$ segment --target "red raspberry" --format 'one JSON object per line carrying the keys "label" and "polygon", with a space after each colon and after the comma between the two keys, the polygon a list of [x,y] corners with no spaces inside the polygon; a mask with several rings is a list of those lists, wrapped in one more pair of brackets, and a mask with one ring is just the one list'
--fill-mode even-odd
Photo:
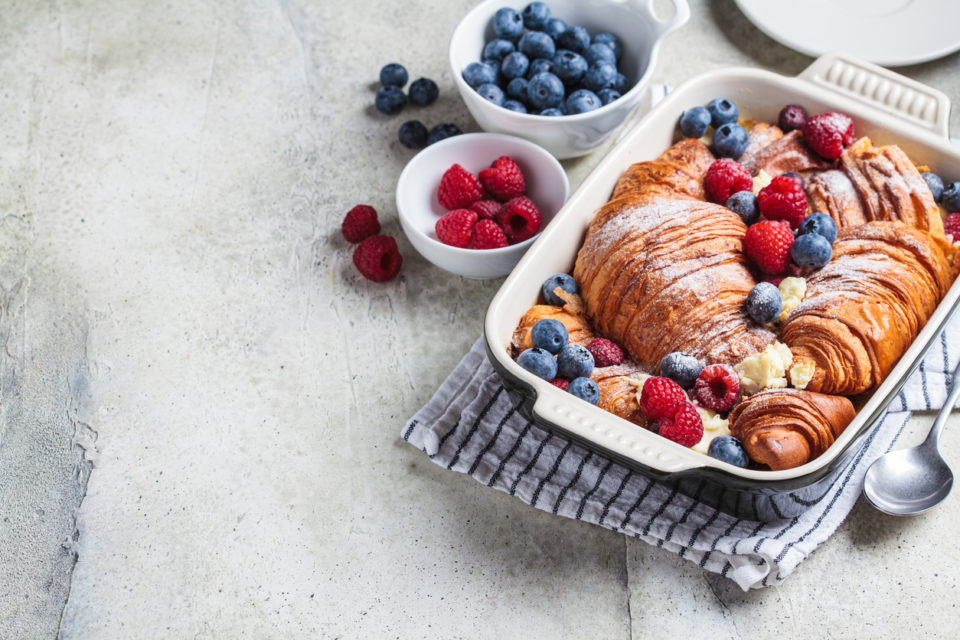
{"label": "red raspberry", "polygon": [[694,406],[688,402],[682,402],[669,407],[664,415],[658,420],[659,434],[664,437],[685,447],[691,447],[699,443],[702,438],[704,429],[702,419]]}
{"label": "red raspberry", "polygon": [[391,237],[383,235],[374,235],[366,238],[355,249],[353,255],[353,262],[363,276],[375,282],[384,282],[396,277],[402,265],[402,257],[398,249],[396,241]]}
{"label": "red raspberry", "polygon": [[570,381],[562,378],[556,378],[552,380],[549,382],[561,390],[567,391],[570,385]]}
{"label": "red raspberry", "polygon": [[482,200],[471,204],[470,209],[474,211],[483,219],[495,219],[497,214],[501,208],[501,203],[494,200]]}
{"label": "red raspberry", "polygon": [[535,235],[540,229],[542,219],[539,209],[529,198],[521,196],[504,203],[497,215],[497,221],[503,229],[510,244],[518,243]]}
{"label": "red raspberry", "polygon": [[472,235],[469,248],[474,249],[491,249],[500,248],[508,246],[508,242],[505,234],[503,230],[495,221],[486,219],[481,219],[472,227]]}
{"label": "red raspberry", "polygon": [[748,227],[743,243],[745,255],[761,270],[768,275],[780,275],[786,271],[790,263],[790,250],[794,240],[794,236],[786,222],[780,222],[765,220]]}
{"label": "red raspberry", "polygon": [[442,176],[438,189],[438,199],[441,205],[448,210],[466,208],[483,198],[483,188],[477,177],[458,164],[453,164]]}
{"label": "red raspberry", "polygon": [[619,365],[623,363],[625,359],[623,350],[615,343],[604,338],[596,338],[589,343],[587,348],[594,357],[594,362],[596,367],[603,367]]}
{"label": "red raspberry", "polygon": [[960,212],[954,212],[956,213],[951,213],[945,216],[943,223],[944,227],[944,233],[952,236],[954,242],[960,242]]}
{"label": "red raspberry", "polygon": [[510,156],[501,156],[488,168],[479,172],[479,180],[487,192],[497,200],[504,201],[525,195],[526,191],[525,179],[517,163]]}
{"label": "red raspberry", "polygon": [[639,401],[639,405],[644,414],[649,418],[655,420],[665,415],[668,408],[678,403],[688,401],[687,395],[681,387],[673,380],[665,377],[650,377],[643,385]]}
{"label": "red raspberry", "polygon": [[704,179],[704,185],[709,200],[714,203],[723,204],[736,192],[747,190],[752,191],[753,185],[750,173],[744,166],[734,160],[727,158],[723,158],[715,161],[711,164]]}
{"label": "red raspberry", "polygon": [[471,241],[471,231],[478,218],[477,214],[473,211],[468,209],[454,209],[441,216],[435,224],[435,229],[438,239],[445,244],[462,248],[468,247]]}
{"label": "red raspberry", "polygon": [[774,177],[769,185],[760,190],[757,198],[760,211],[768,220],[786,220],[792,228],[797,228],[806,216],[808,204],[806,195],[797,181],[785,175]]}
{"label": "red raspberry", "polygon": [[716,364],[705,367],[696,381],[695,390],[697,400],[706,408],[718,412],[726,412],[733,408],[739,396],[740,386],[739,377],[731,366],[720,364]]}
{"label": "red raspberry", "polygon": [[804,138],[810,147],[817,153],[827,159],[837,159],[843,154],[844,147],[852,143],[854,139],[854,124],[851,118],[844,114],[836,112],[829,112],[807,119],[803,127]]}
{"label": "red raspberry", "polygon": [[341,226],[341,230],[344,237],[349,243],[359,243],[368,237],[379,233],[381,228],[377,216],[377,212],[372,206],[360,204],[352,208],[346,215]]}

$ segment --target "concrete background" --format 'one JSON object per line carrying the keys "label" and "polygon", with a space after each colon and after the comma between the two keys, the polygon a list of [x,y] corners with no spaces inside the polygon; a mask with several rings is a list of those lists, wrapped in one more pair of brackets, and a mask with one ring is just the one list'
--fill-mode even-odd
{"label": "concrete background", "polygon": [[[500,281],[476,282],[445,274],[420,258],[402,236],[393,203],[394,183],[411,153],[398,144],[395,130],[408,117],[477,130],[454,90],[446,59],[447,35],[473,2],[419,3],[304,1],[163,2],[8,2],[0,26],[0,303],[0,613],[1,638],[277,637],[612,638],[665,637],[889,637],[950,637],[960,621],[956,598],[960,555],[951,543],[960,509],[956,496],[928,515],[906,521],[882,516],[861,501],[838,532],[782,586],[743,594],[733,583],[620,534],[547,515],[436,466],[397,438],[403,421],[419,409],[480,333],[482,314]],[[674,84],[714,68],[745,64],[794,75],[811,62],[757,32],[729,1],[693,1],[691,23],[666,41],[654,81]],[[356,273],[338,227],[345,212],[360,201],[374,205],[405,256],[401,276],[388,284],[372,284]],[[439,83],[438,103],[388,119],[371,107],[379,68],[391,60]],[[960,55],[898,70],[960,99]],[[602,150],[565,164],[574,189],[604,154]],[[960,441],[948,430],[943,453],[958,466]],[[915,418],[906,444],[930,417]],[[952,133],[960,134],[960,114],[953,112]]]}

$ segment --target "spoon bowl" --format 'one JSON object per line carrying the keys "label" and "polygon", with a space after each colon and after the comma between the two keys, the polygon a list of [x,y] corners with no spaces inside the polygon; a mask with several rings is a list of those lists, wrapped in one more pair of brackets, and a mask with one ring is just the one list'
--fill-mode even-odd
{"label": "spoon bowl", "polygon": [[919,446],[892,452],[881,457],[868,469],[864,482],[864,495],[879,510],[892,515],[916,515],[926,512],[944,500],[952,489],[953,474],[936,449],[925,444]]}

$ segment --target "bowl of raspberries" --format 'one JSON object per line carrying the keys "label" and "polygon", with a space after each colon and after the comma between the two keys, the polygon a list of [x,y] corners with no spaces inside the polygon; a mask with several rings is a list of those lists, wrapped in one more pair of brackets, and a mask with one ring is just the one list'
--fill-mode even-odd
{"label": "bowl of raspberries", "polygon": [[400,223],[411,244],[428,261],[452,273],[475,279],[497,278],[509,273],[542,230],[560,209],[569,195],[569,181],[563,168],[554,156],[538,145],[517,137],[490,133],[472,133],[452,137],[431,145],[413,157],[398,178],[396,200]]}
{"label": "bowl of raspberries", "polygon": [[670,0],[674,7],[673,17],[661,21],[653,12],[653,2],[613,0],[567,0],[533,1],[485,0],[468,13],[454,30],[449,47],[449,59],[455,84],[471,114],[483,130],[520,136],[539,144],[561,159],[585,155],[606,140],[640,104],[656,63],[659,46],[664,36],[683,25],[691,16],[686,0]]}

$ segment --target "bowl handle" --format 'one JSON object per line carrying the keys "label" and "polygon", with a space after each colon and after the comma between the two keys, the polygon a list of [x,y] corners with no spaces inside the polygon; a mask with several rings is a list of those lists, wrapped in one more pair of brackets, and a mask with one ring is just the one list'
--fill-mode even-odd
{"label": "bowl handle", "polygon": [[949,137],[949,122],[950,100],[944,93],[884,68],[842,53],[832,52],[817,58],[812,64],[799,74],[799,78],[871,106],[884,112],[934,132],[944,137]]}
{"label": "bowl handle", "polygon": [[668,34],[685,24],[689,19],[691,14],[687,0],[669,0],[674,8],[674,15],[670,18],[666,20],[660,20],[656,15],[654,11],[654,4],[655,0],[631,0],[631,2],[637,9],[646,14],[651,23],[655,38],[658,41]]}

